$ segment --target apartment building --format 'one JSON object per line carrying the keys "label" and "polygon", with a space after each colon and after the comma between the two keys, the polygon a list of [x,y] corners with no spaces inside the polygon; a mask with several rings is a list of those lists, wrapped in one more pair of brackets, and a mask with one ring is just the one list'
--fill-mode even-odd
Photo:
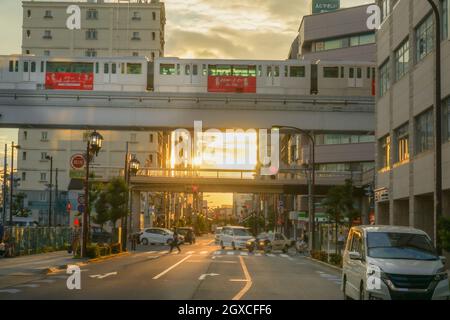
{"label": "apartment building", "polygon": [[[66,202],[71,201],[73,210],[77,211],[77,202],[70,193],[73,188],[77,193],[83,185],[79,179],[83,177],[85,170],[74,170],[71,165],[72,156],[85,154],[87,132],[82,130],[75,130],[19,129],[19,146],[17,163],[18,176],[21,180],[17,192],[22,192],[26,194],[25,206],[32,210],[33,219],[43,225],[47,224],[49,203],[50,163],[49,157],[53,157],[52,183],[53,187],[52,200],[54,211],[60,215],[56,220],[60,224],[66,223],[62,216],[65,212]],[[127,141],[130,154],[135,155],[141,164],[141,168],[161,168],[163,163],[162,144],[162,134],[158,132],[104,131],[103,129],[100,133],[104,138],[104,144],[98,156],[94,160],[91,169],[97,179],[102,180],[123,174]],[[58,191],[58,202],[56,195],[56,187]]]}
{"label": "apartment building", "polygon": [[[74,57],[91,56],[145,56],[152,60],[157,57],[164,56],[165,41],[164,36],[166,19],[164,3],[157,0],[141,0],[119,1],[90,0],[86,1],[69,2],[55,1],[23,1],[22,53],[43,56],[69,56]],[[81,29],[70,30],[66,25],[71,13],[67,13],[68,7],[75,4],[81,11]]]}
{"label": "apartment building", "polygon": [[288,59],[323,60],[365,61],[375,61],[375,32],[367,28],[367,5],[345,8],[334,11],[320,13],[304,16],[299,27],[298,34],[291,47]]}
{"label": "apartment building", "polygon": [[[424,230],[435,240],[436,234],[436,214],[434,206],[435,167],[435,110],[434,106],[435,52],[435,19],[429,1],[417,0],[404,0],[396,1],[384,0],[378,2],[382,12],[383,21],[380,29],[377,33],[377,43],[378,89],[376,108],[377,165],[376,198],[376,219],[378,224],[413,226]],[[449,0],[435,0],[441,11],[442,49],[442,79],[443,169],[443,214],[450,216],[450,74],[449,6]]]}

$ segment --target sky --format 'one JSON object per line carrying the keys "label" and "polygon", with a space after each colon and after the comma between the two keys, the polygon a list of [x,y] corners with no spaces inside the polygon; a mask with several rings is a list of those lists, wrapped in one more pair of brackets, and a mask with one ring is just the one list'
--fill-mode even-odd
{"label": "sky", "polygon": [[[309,0],[165,0],[166,12],[166,40],[165,55],[183,58],[218,58],[241,59],[286,59],[292,42],[295,37],[303,15],[309,14]],[[0,54],[21,53],[21,37],[22,15],[21,0],[0,0]],[[3,158],[3,145],[17,139],[17,130],[5,129],[0,128],[0,159]],[[354,6],[374,2],[371,0],[341,0],[341,7]]]}

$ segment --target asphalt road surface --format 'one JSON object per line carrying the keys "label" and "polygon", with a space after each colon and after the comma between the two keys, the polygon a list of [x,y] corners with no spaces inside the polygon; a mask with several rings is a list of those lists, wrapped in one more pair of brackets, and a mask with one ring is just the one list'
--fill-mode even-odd
{"label": "asphalt road surface", "polygon": [[331,300],[342,299],[340,273],[336,270],[309,260],[297,254],[276,252],[270,254],[258,253],[249,253],[245,251],[222,250],[209,238],[198,238],[196,245],[181,245],[182,252],[178,253],[176,248],[173,253],[168,253],[168,247],[160,246],[139,246],[138,251],[131,254],[97,263],[91,263],[81,268],[81,290],[69,290],[67,286],[68,275],[64,271],[48,275],[37,276],[31,279],[26,278],[23,283],[16,283],[12,286],[0,288],[0,300],[19,299],[130,299],[177,300],[276,300],[280,299],[295,300]]}

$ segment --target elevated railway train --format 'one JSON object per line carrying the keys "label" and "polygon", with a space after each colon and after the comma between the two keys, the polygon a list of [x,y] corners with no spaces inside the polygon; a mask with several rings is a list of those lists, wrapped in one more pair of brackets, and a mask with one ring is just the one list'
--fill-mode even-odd
{"label": "elevated railway train", "polygon": [[29,55],[12,55],[8,56],[0,56],[0,89],[49,90],[117,91],[129,92],[188,93],[264,94],[295,95],[352,96],[375,96],[375,87],[376,71],[374,63],[368,62],[286,60],[282,61],[197,59],[161,58],[151,61],[144,57],[97,57],[73,58],[41,57]]}

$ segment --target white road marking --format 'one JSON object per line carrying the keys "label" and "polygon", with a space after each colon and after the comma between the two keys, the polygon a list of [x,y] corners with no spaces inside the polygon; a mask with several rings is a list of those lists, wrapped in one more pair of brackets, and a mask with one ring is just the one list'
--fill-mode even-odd
{"label": "white road marking", "polygon": [[247,282],[250,280],[244,279],[231,279],[228,281],[233,282]]}
{"label": "white road marking", "polygon": [[36,288],[40,286],[39,284],[25,284],[21,285],[17,285],[16,287],[19,288],[26,288],[24,287],[32,288]]}
{"label": "white road marking", "polygon": [[223,251],[216,251],[215,250],[214,255],[218,255],[223,254]]}
{"label": "white road marking", "polygon": [[260,253],[257,253],[254,255],[259,257],[263,255]]}
{"label": "white road marking", "polygon": [[191,255],[195,253],[195,251],[191,251],[187,252],[187,255]]}
{"label": "white road marking", "polygon": [[116,275],[119,273],[115,272],[110,272],[112,273],[108,273],[103,275],[92,275],[89,277],[93,278],[102,279],[106,278],[110,276]]}
{"label": "white road marking", "polygon": [[268,253],[270,254],[266,254],[266,256],[272,257],[276,257],[274,256],[276,255],[272,254]]}
{"label": "white road marking", "polygon": [[203,274],[200,276],[198,280],[202,281],[203,279],[204,281],[207,276],[213,277],[218,276],[220,275],[215,273],[211,273],[209,274]]}
{"label": "white road marking", "polygon": [[15,294],[19,292],[21,292],[21,290],[17,289],[6,289],[4,290],[0,290],[0,293],[6,293]]}
{"label": "white road marking", "polygon": [[191,257],[193,255],[188,255],[188,256],[178,262],[165,270],[156,276],[152,278],[154,279],[152,280],[156,280],[158,279],[176,267]]}
{"label": "white road marking", "polygon": [[242,256],[239,257],[239,258],[245,277],[246,281],[247,280],[245,285],[243,289],[235,296],[234,296],[232,300],[239,300],[248,292],[252,285],[252,280],[247,268],[247,267]]}
{"label": "white road marking", "polygon": [[203,251],[199,253],[202,255],[208,254],[208,251]]}
{"label": "white road marking", "polygon": [[231,264],[235,264],[238,262],[236,261],[212,261],[215,263],[220,263]]}
{"label": "white road marking", "polygon": [[246,252],[241,252],[240,255],[243,256],[248,256],[248,253]]}
{"label": "white road marking", "polygon": [[289,256],[285,254],[280,254],[280,256],[285,258],[289,258]]}
{"label": "white road marking", "polygon": [[51,278],[58,279],[62,279],[66,280],[68,277],[69,276],[51,276]]}
{"label": "white road marking", "polygon": [[227,255],[234,255],[234,251],[229,251],[231,252],[227,252]]}
{"label": "white road marking", "polygon": [[162,251],[159,253],[164,254],[166,254],[170,252],[168,251]]}
{"label": "white road marking", "polygon": [[151,251],[147,252],[147,254],[154,254],[158,252],[156,251]]}

